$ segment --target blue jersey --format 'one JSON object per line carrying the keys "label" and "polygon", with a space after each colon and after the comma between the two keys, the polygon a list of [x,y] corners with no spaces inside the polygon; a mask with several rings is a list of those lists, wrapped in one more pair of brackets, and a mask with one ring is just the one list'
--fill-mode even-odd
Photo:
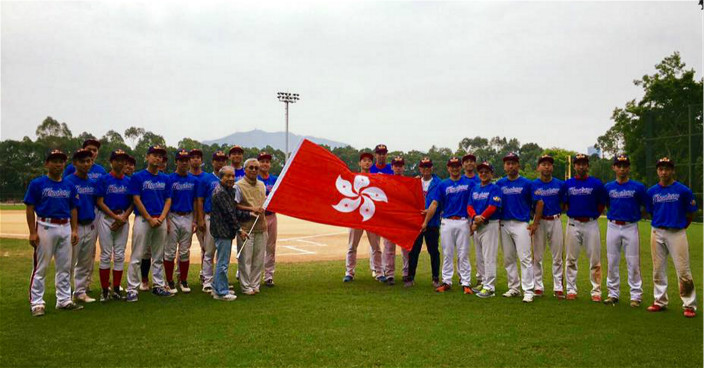
{"label": "blue jersey", "polygon": [[648,201],[647,206],[648,211],[652,214],[652,227],[663,227],[681,229],[685,228],[687,224],[686,213],[697,212],[697,204],[692,192],[689,188],[676,181],[667,187],[663,187],[658,183],[648,189],[647,194]]}
{"label": "blue jersey", "polygon": [[533,202],[535,203],[542,199],[544,204],[543,211],[543,216],[550,216],[559,215],[562,211],[561,204],[565,194],[565,186],[563,181],[558,179],[554,178],[549,182],[545,183],[539,178],[532,181],[532,192]]}
{"label": "blue jersey", "polygon": [[567,215],[572,218],[579,217],[596,218],[600,217],[599,206],[605,206],[606,200],[606,192],[602,183],[599,179],[590,176],[585,179],[570,178],[565,183],[565,195],[564,202],[568,204]]}
{"label": "blue jersey", "polygon": [[[423,193],[425,200],[425,209],[429,208],[430,205],[435,197],[437,189],[442,181],[439,177],[433,174],[427,190],[426,192],[424,189]],[[440,227],[440,210],[437,210],[433,217],[428,221],[428,227]]]}
{"label": "blue jersey", "polygon": [[35,211],[39,217],[62,219],[69,219],[71,215],[70,211],[74,208],[78,207],[78,195],[75,186],[64,180],[58,182],[51,179],[45,175],[31,181],[29,185],[23,201],[26,205],[33,205]]}
{"label": "blue jersey", "polygon": [[386,164],[383,168],[379,169],[374,163],[370,169],[370,173],[380,173],[392,175],[394,174],[393,170],[390,164]]}
{"label": "blue jersey", "polygon": [[472,186],[477,185],[481,183],[481,181],[478,175],[475,174],[472,178],[466,176],[466,174],[463,174],[463,176],[467,178],[467,179],[471,181],[472,185]]}
{"label": "blue jersey", "polygon": [[[150,216],[160,216],[165,206],[165,201],[171,197],[171,191],[170,180],[166,174],[159,172],[155,175],[144,169],[134,174],[130,179],[130,194],[134,196],[139,195],[142,203]],[[140,216],[139,211],[135,211],[136,216]]]}
{"label": "blue jersey", "polygon": [[647,200],[646,189],[643,183],[633,180],[629,180],[621,185],[616,181],[612,181],[604,185],[607,195],[607,204],[608,208],[607,217],[610,220],[632,222],[640,221],[641,217],[641,207],[646,207]]}
{"label": "blue jersey", "polygon": [[467,218],[467,205],[471,188],[471,184],[468,178],[461,176],[458,181],[454,181],[450,178],[443,180],[438,186],[437,190],[435,191],[433,199],[438,202],[438,210],[442,210],[441,218],[458,217]]}
{"label": "blue jersey", "polygon": [[258,176],[258,180],[263,182],[265,184],[266,190],[266,195],[268,196],[276,182],[278,178],[278,176],[274,175],[269,175],[268,179],[264,179],[260,176]]}
{"label": "blue jersey", "polygon": [[[94,163],[89,170],[88,174],[88,178],[96,181],[105,174],[108,172],[100,165]],[[65,178],[70,175],[74,173],[76,170],[72,163],[69,163],[65,169],[63,173],[63,177]]]}
{"label": "blue jersey", "polygon": [[238,168],[240,169],[235,169],[235,182],[236,182],[245,177],[245,172],[244,168]]}
{"label": "blue jersey", "polygon": [[502,196],[502,192],[498,185],[491,183],[484,186],[481,183],[474,186],[471,192],[468,204],[473,207],[477,215],[479,215],[485,211],[490,205],[497,207],[497,209],[488,220],[497,220],[501,218]]}
{"label": "blue jersey", "polygon": [[502,190],[502,199],[503,205],[501,215],[501,220],[514,220],[526,222],[530,222],[530,215],[532,203],[532,182],[524,177],[520,176],[513,181],[506,177],[502,178],[495,183]]}
{"label": "blue jersey", "polygon": [[196,198],[197,193],[198,181],[197,177],[189,173],[184,176],[182,176],[177,173],[173,173],[169,176],[171,191],[171,197],[172,199],[170,211],[173,212],[193,212],[194,208],[193,203]]}
{"label": "blue jersey", "polygon": [[203,176],[199,184],[198,189],[197,197],[203,199],[203,205],[204,213],[209,214],[212,210],[212,195],[213,191],[217,186],[220,180],[216,175],[211,173],[207,173],[207,174]]}
{"label": "blue jersey", "polygon": [[95,210],[98,191],[98,186],[97,182],[89,178],[83,179],[74,174],[73,174],[63,179],[75,187],[79,198],[79,203],[77,209],[79,221],[91,221],[95,219]]}
{"label": "blue jersey", "polygon": [[98,192],[97,197],[102,197],[105,205],[112,211],[126,211],[132,203],[132,196],[129,192],[130,177],[124,175],[120,178],[115,177],[112,173],[108,173],[100,178],[98,182]]}

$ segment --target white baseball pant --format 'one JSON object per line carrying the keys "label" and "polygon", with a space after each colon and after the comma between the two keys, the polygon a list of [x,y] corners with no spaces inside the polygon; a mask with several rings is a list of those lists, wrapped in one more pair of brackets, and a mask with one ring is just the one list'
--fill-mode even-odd
{"label": "white baseball pant", "polygon": [[476,275],[476,280],[477,284],[483,284],[483,280],[485,280],[485,263],[483,257],[484,252],[481,244],[477,244],[476,236],[474,235],[473,240],[475,252]]}
{"label": "white baseball pant", "polygon": [[578,266],[577,262],[580,252],[580,246],[584,247],[590,264],[590,281],[592,285],[591,296],[601,296],[601,258],[600,231],[597,220],[592,220],[585,222],[581,222],[571,218],[568,220],[565,240],[566,256],[566,288],[567,294],[577,294],[577,284],[576,286]]}
{"label": "white baseball pant", "polygon": [[[357,249],[362,236],[365,230],[359,229],[349,229],[348,248],[346,259],[346,276],[354,277],[357,260]],[[382,265],[380,245],[380,237],[372,232],[366,231],[370,246],[370,269],[378,276],[383,275],[382,270]]]}
{"label": "white baseball pant", "polygon": [[116,231],[111,231],[110,226],[116,221],[104,214],[101,214],[98,220],[98,232],[100,247],[100,269],[110,269],[112,259],[112,269],[116,271],[122,271],[124,268],[124,262],[126,246],[129,232],[129,223],[126,223]]}
{"label": "white baseball pant", "polygon": [[667,257],[669,253],[672,257],[678,278],[679,286],[679,292],[683,303],[683,307],[696,309],[696,291],[694,285],[690,268],[689,255],[689,247],[685,229],[665,229],[653,228],[651,236],[651,250],[653,265],[654,303],[661,306],[667,306],[668,302],[667,287],[668,287],[667,270]]}
{"label": "white baseball pant", "polygon": [[[209,230],[209,229],[206,225],[206,227],[205,231],[201,231],[198,227],[195,233],[201,249],[201,270],[199,271],[199,275],[202,282],[204,279],[205,252],[205,238],[206,234]],[[207,213],[204,217],[208,217]]]}
{"label": "white baseball pant", "polygon": [[481,264],[478,259],[477,267],[482,266],[482,287],[495,292],[496,273],[499,242],[499,220],[491,220],[479,227],[474,234],[474,243],[476,248],[482,251]]}
{"label": "white baseball pant", "polygon": [[94,260],[95,249],[98,233],[95,221],[86,225],[78,225],[78,235],[79,241],[72,249],[72,267],[74,279],[74,296],[78,296],[86,293],[86,289],[88,286],[89,276],[92,272]]}
{"label": "white baseball pant", "polygon": [[70,224],[54,224],[39,222],[37,224],[37,232],[39,239],[38,245],[34,249],[33,270],[30,280],[30,303],[31,307],[41,306],[45,305],[44,297],[45,285],[45,276],[53,256],[55,262],[55,277],[56,307],[58,308],[71,303],[72,299],[70,275],[72,252],[72,246],[70,241],[71,233],[71,229]]}
{"label": "white baseball pant", "polygon": [[164,260],[169,261],[175,261],[177,250],[180,262],[189,260],[193,234],[192,230],[193,222],[193,213],[182,216],[174,213],[169,213],[167,220],[169,223],[166,245],[164,249]]}
{"label": "white baseball pant", "polygon": [[549,245],[552,255],[552,264],[553,286],[554,292],[563,291],[563,251],[564,243],[562,223],[559,217],[552,219],[542,219],[533,236],[533,269],[535,281],[535,290],[544,290],[543,277],[543,261],[546,245]]}
{"label": "white baseball pant", "polygon": [[267,232],[268,234],[267,239],[265,256],[264,273],[264,281],[273,280],[275,271],[275,258],[277,235],[277,218],[275,213],[266,216],[267,224]]}
{"label": "white baseball pant", "polygon": [[630,289],[630,300],[642,301],[642,279],[640,269],[639,244],[639,231],[637,222],[632,222],[625,225],[619,225],[609,220],[607,227],[606,239],[607,255],[607,279],[606,283],[609,297],[620,298],[620,281],[619,268],[621,252],[623,250],[626,260],[628,275],[628,282]]}
{"label": "white baseball pant", "polygon": [[[515,220],[503,220],[500,222],[501,234],[501,240],[504,257],[504,266],[507,272],[508,289],[518,291],[520,286],[525,294],[533,294],[534,284],[533,263],[531,253],[531,239],[530,232],[527,227],[529,223]],[[521,265],[521,272],[520,283],[518,273],[517,260]]]}
{"label": "white baseball pant", "polygon": [[214,274],[213,266],[216,248],[214,239],[210,232],[210,228],[211,218],[209,214],[205,214],[205,230],[203,234],[203,240],[201,244],[203,251],[202,266],[203,286],[212,286]]}
{"label": "white baseball pant", "polygon": [[137,292],[139,286],[141,282],[141,272],[140,265],[146,251],[149,250],[151,255],[152,261],[151,265],[152,271],[153,287],[165,287],[163,264],[164,250],[167,234],[167,224],[163,223],[159,226],[152,228],[147,220],[141,216],[137,216],[134,220],[131,252],[132,251],[128,273],[128,283],[127,292],[132,291]]}
{"label": "white baseball pant", "polygon": [[467,219],[453,219],[445,218],[441,220],[440,234],[441,232],[441,245],[443,253],[442,276],[442,282],[451,286],[454,273],[454,254],[456,249],[457,257],[457,266],[459,275],[463,286],[470,286],[471,278],[471,264],[468,257],[469,251],[469,235],[470,231]]}
{"label": "white baseball pant", "polygon": [[[395,263],[396,249],[397,245],[389,240],[385,238],[383,238],[384,247],[382,261],[383,259],[383,264],[384,276],[388,278],[395,278]],[[402,273],[403,277],[408,277],[409,259],[409,251],[402,248],[402,254],[403,264]]]}

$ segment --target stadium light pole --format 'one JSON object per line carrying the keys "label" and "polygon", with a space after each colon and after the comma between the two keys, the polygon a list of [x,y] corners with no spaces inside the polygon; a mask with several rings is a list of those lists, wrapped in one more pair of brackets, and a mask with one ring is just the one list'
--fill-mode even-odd
{"label": "stadium light pole", "polygon": [[285,146],[286,160],[287,161],[289,157],[289,103],[296,103],[299,99],[299,94],[295,93],[283,92],[278,92],[277,97],[279,101],[285,103],[285,115],[286,137],[286,142]]}

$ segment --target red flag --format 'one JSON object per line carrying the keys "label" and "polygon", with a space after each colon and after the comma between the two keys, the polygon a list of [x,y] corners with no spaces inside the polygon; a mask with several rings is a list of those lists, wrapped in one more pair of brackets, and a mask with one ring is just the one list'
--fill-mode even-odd
{"label": "red flag", "polygon": [[319,223],[368,230],[392,241],[405,249],[410,250],[420,230],[423,218],[419,211],[424,210],[424,200],[421,183],[419,179],[394,175],[354,173],[342,161],[327,150],[308,140],[304,139],[293,153],[268,197],[264,207],[270,211]]}

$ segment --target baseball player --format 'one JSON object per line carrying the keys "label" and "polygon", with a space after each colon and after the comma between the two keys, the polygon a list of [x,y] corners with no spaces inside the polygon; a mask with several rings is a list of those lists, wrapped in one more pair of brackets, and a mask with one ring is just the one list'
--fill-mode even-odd
{"label": "baseball player", "polygon": [[495,296],[496,265],[498,253],[498,245],[499,227],[502,202],[502,191],[496,184],[492,183],[494,168],[489,162],[485,161],[477,166],[480,183],[472,188],[468,201],[467,212],[472,221],[470,231],[473,236],[476,249],[482,254],[481,258],[476,258],[483,263],[477,263],[477,267],[482,267],[482,284],[480,290],[471,289],[479,298],[489,298]]}
{"label": "baseball player", "polygon": [[[199,186],[207,172],[202,170],[203,162],[203,153],[201,149],[194,148],[189,151],[190,157],[190,166],[189,173],[196,177]],[[194,209],[193,218],[194,221],[193,226],[196,230],[196,236],[201,247],[201,261],[203,256],[203,248],[205,233],[204,235],[204,230],[197,226],[198,219],[202,216],[199,213],[200,208],[197,204],[197,197],[196,199],[196,205]],[[176,273],[180,276],[180,264],[178,264]],[[201,283],[202,285],[202,267],[199,273]],[[196,194],[197,196],[198,189],[196,189]]]}
{"label": "baseball player", "polygon": [[[346,274],[342,282],[350,282],[354,280],[357,257],[357,249],[362,236],[365,230],[359,229],[349,229],[348,248],[346,259]],[[370,246],[370,267],[372,271],[372,277],[383,283],[387,281],[382,272],[382,253],[380,249],[380,237],[376,234],[366,231]],[[371,153],[367,152],[361,152],[359,164],[361,173],[369,173],[373,163],[373,157]]]}
{"label": "baseball player", "polygon": [[567,300],[575,300],[577,296],[577,261],[580,251],[580,246],[585,248],[590,263],[591,301],[596,302],[601,302],[601,258],[600,231],[597,220],[604,209],[606,200],[606,193],[601,180],[589,176],[589,159],[587,155],[577,154],[574,159],[575,177],[567,180],[565,184],[565,194],[564,203],[567,208],[566,214],[569,218],[567,224],[565,240],[566,260],[566,269],[565,273],[566,281]]}
{"label": "baseball player", "polygon": [[220,182],[218,175],[221,169],[227,162],[227,156],[221,151],[215,151],[212,156],[213,173],[206,173],[202,178],[198,188],[197,203],[199,209],[198,214],[199,215],[198,226],[204,234],[203,241],[201,242],[202,256],[202,266],[201,271],[203,292],[211,292],[214,274],[213,268],[213,264],[216,247],[214,238],[211,233],[210,228],[212,205],[212,198],[213,190],[217,187]]}
{"label": "baseball player", "polygon": [[47,156],[45,162],[46,175],[35,179],[30,182],[24,199],[29,236],[29,243],[34,249],[34,258],[33,269],[30,280],[30,303],[32,316],[42,316],[45,312],[45,304],[44,297],[46,273],[53,256],[55,261],[56,309],[79,310],[84,307],[72,301],[70,278],[72,247],[78,243],[77,218],[78,197],[75,187],[62,179],[62,175],[68,155],[59,150],[51,150]]}
{"label": "baseball player", "polygon": [[243,159],[244,151],[242,147],[238,145],[234,145],[228,152],[231,162],[231,166],[235,168],[235,183],[245,177],[245,171],[243,167]]}
{"label": "baseball player", "polygon": [[165,285],[163,277],[163,255],[167,232],[167,227],[164,223],[171,206],[171,189],[167,175],[158,170],[159,164],[164,161],[163,157],[166,153],[165,149],[158,145],[149,147],[147,154],[147,169],[135,173],[130,180],[130,193],[133,197],[134,205],[137,211],[133,227],[132,250],[128,274],[127,302],[134,302],[138,300],[137,290],[140,285],[140,267],[146,248],[150,249],[153,260],[152,264],[153,270],[153,281],[154,285],[152,292],[158,296],[174,296],[169,291],[165,290]]}
{"label": "baseball player", "polygon": [[554,296],[559,299],[565,299],[563,284],[563,254],[564,248],[562,223],[560,219],[562,208],[562,201],[565,191],[564,181],[552,177],[554,166],[554,159],[549,155],[542,155],[538,160],[537,169],[541,176],[532,182],[532,197],[535,210],[535,219],[533,223],[535,230],[533,234],[533,269],[535,280],[534,296],[542,296],[544,292],[543,275],[543,258],[546,246],[549,244],[552,256],[552,268]]}
{"label": "baseball player", "polygon": [[[531,252],[531,236],[535,228],[529,224],[532,204],[532,182],[528,179],[519,175],[520,164],[518,155],[512,152],[503,157],[504,170],[507,175],[496,182],[497,186],[502,190],[502,206],[500,226],[502,247],[504,255],[504,266],[507,272],[508,286],[509,290],[502,295],[506,297],[513,297],[520,296],[519,284],[523,291],[523,302],[528,303],[533,301],[534,278],[533,271],[533,264]],[[516,264],[517,258],[520,263],[521,272],[520,283]]]}
{"label": "baseball player", "polygon": [[[426,247],[430,256],[433,287],[434,289],[440,286],[439,277],[439,268],[440,260],[438,247],[439,240],[440,214],[437,210],[436,213],[429,221],[425,231],[418,236],[409,255],[408,275],[404,282],[405,287],[413,286],[420,252],[425,238]],[[421,180],[426,210],[430,205],[435,195],[434,192],[442,180],[433,173],[433,163],[430,158],[425,157],[419,161],[419,169],[421,176]]]}
{"label": "baseball player", "polygon": [[124,173],[127,177],[131,177],[135,171],[136,161],[136,159],[132,156],[128,155],[127,159],[124,166]]}
{"label": "baseball player", "polygon": [[[150,291],[149,280],[149,272],[151,268],[152,260],[151,246],[152,245],[148,244],[145,249],[144,253],[143,258],[140,265],[141,281],[139,288],[140,291]],[[158,163],[158,172],[162,173],[168,176],[168,157],[165,153],[161,159]]]}
{"label": "baseball player", "polygon": [[73,247],[72,258],[72,273],[74,277],[74,299],[86,303],[95,302],[86,292],[90,272],[93,268],[95,249],[98,234],[95,222],[96,210],[97,181],[88,178],[88,172],[91,168],[93,153],[85,149],[80,149],[73,153],[72,159],[75,171],[63,179],[68,183],[74,186],[79,196],[79,204],[77,208],[78,235],[79,239],[78,244]]}
{"label": "baseball player", "polygon": [[467,205],[472,183],[465,177],[461,176],[461,160],[456,157],[451,157],[447,163],[447,169],[450,174],[450,178],[444,180],[440,183],[431,203],[426,212],[424,221],[421,228],[422,233],[427,229],[429,221],[437,211],[441,211],[441,245],[443,253],[442,282],[435,292],[445,292],[451,289],[454,272],[454,253],[457,252],[458,271],[463,289],[464,294],[474,294],[470,287],[471,273],[471,266],[468,255],[470,230],[467,215]]}
{"label": "baseball player", "polygon": [[[89,170],[88,177],[92,180],[97,180],[103,175],[107,173],[105,169],[101,166],[95,163],[101,144],[98,140],[94,139],[88,139],[83,142],[82,149],[88,150],[91,153],[92,165]],[[75,166],[70,162],[65,169],[63,173],[64,178],[70,175],[76,171]]]}
{"label": "baseball player", "polygon": [[[464,172],[464,176],[468,178],[472,183],[472,187],[480,183],[480,178],[475,174],[476,164],[476,156],[470,153],[468,153],[462,157],[462,167]],[[483,274],[483,267],[481,267],[483,261],[481,258],[481,252],[477,249],[475,244],[476,268],[476,284],[473,288],[475,292],[481,291],[481,286]],[[470,235],[470,243],[472,239]]]}
{"label": "baseball player", "polygon": [[[391,286],[395,285],[395,266],[396,244],[385,238],[384,237],[383,263],[384,275],[387,280],[387,284]],[[403,175],[405,168],[405,162],[403,158],[398,156],[393,159],[391,164],[394,175]],[[404,282],[408,278],[409,260],[409,251],[402,248],[402,254],[403,264],[402,273]]]}
{"label": "baseball player", "polygon": [[375,147],[374,154],[376,161],[374,165],[370,169],[370,173],[380,173],[392,175],[394,174],[393,170],[390,164],[386,163],[387,156],[388,152],[387,146],[383,144],[379,144]]}
{"label": "baseball player", "polygon": [[[275,212],[265,211],[267,226],[267,238],[264,268],[264,286],[271,287],[275,286],[274,280],[275,266],[275,257],[277,234],[277,218]],[[258,180],[264,182],[266,189],[266,195],[268,196],[277,181],[278,177],[269,173],[271,166],[271,162],[272,156],[268,152],[261,151],[257,158],[260,164]]]}
{"label": "baseball player", "polygon": [[198,178],[188,172],[190,165],[191,157],[189,151],[182,149],[176,152],[176,171],[169,176],[171,195],[171,207],[168,214],[168,231],[164,253],[164,268],[167,284],[166,290],[173,294],[178,293],[173,278],[176,254],[179,256],[179,286],[182,292],[187,293],[191,291],[187,281],[190,262],[190,248],[195,227],[194,212],[196,205],[196,194],[198,182]]}
{"label": "baseball player", "polygon": [[647,190],[647,204],[648,210],[652,215],[651,252],[653,265],[654,303],[646,309],[650,312],[657,312],[665,310],[668,304],[667,255],[671,255],[677,274],[679,285],[679,291],[683,304],[685,317],[691,318],[696,316],[696,293],[689,262],[689,247],[685,229],[691,224],[693,213],[697,211],[696,201],[691,190],[686,186],[675,180],[675,164],[670,158],[662,157],[656,165],[659,182]]}
{"label": "baseball player", "polygon": [[628,271],[628,282],[630,289],[630,307],[639,307],[642,299],[642,281],[640,269],[639,246],[639,234],[638,223],[641,218],[642,209],[647,206],[646,188],[643,184],[629,178],[630,168],[630,161],[628,155],[622,154],[614,157],[612,167],[617,179],[604,185],[607,193],[606,202],[608,209],[607,215],[608,221],[606,236],[607,260],[608,267],[607,284],[608,295],[603,304],[613,305],[619,301],[620,291],[619,264],[622,249],[624,253]]}
{"label": "baseball player", "polygon": [[[133,210],[132,197],[129,193],[129,186],[130,178],[124,174],[125,164],[130,156],[120,149],[111,152],[110,159],[112,170],[98,180],[97,206],[101,210],[97,222],[98,234],[100,241],[100,260],[99,273],[102,292],[101,293],[100,302],[106,302],[111,298],[115,300],[124,300],[124,296],[121,291],[121,285],[124,266],[125,250],[128,238],[129,228],[129,217]],[[110,295],[110,279],[111,259],[112,263],[113,289]]]}

